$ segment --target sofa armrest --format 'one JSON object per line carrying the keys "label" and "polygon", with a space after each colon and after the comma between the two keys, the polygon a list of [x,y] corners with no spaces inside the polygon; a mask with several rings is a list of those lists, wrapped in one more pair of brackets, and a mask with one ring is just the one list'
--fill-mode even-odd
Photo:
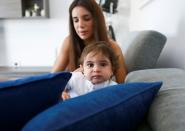
{"label": "sofa armrest", "polygon": [[125,61],[128,71],[129,72],[137,70],[154,68],[156,65],[157,61],[164,46],[166,42],[166,36],[165,36],[159,32],[152,30],[142,30],[144,31],[140,31],[130,32],[126,41],[127,45],[129,45],[125,53]]}
{"label": "sofa armrest", "polygon": [[148,82],[155,81],[162,81],[163,83],[162,87],[153,102],[149,110],[147,118],[148,119],[147,121],[153,130],[158,131],[184,131],[185,127],[185,75],[185,71],[181,69],[171,68],[168,68],[164,69],[152,69],[136,71],[129,73],[126,78],[126,82],[137,82],[144,81]]}

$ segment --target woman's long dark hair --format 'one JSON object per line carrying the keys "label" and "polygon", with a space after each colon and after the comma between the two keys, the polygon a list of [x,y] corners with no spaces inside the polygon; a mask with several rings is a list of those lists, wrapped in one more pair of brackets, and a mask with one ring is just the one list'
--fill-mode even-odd
{"label": "woman's long dark hair", "polygon": [[95,0],[74,0],[70,6],[69,11],[69,18],[70,42],[71,42],[70,47],[69,61],[68,70],[71,71],[75,70],[79,65],[79,59],[83,49],[84,49],[85,45],[83,40],[79,37],[75,30],[73,23],[72,14],[73,9],[77,6],[81,6],[83,7],[91,13],[93,18],[94,24],[94,33],[93,33],[95,41],[106,41],[108,44],[108,38],[106,26],[105,21],[102,10],[98,4],[97,4]]}

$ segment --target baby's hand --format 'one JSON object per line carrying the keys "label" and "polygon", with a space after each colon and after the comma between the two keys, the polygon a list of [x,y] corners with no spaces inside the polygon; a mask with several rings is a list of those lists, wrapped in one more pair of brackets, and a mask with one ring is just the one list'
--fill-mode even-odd
{"label": "baby's hand", "polygon": [[69,92],[68,92],[65,90],[63,91],[61,96],[63,100],[66,100],[70,98]]}

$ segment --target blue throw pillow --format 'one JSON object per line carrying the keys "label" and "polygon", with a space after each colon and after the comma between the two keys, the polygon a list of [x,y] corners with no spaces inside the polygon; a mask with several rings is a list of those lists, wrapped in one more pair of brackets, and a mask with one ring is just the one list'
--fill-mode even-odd
{"label": "blue throw pillow", "polygon": [[133,83],[121,84],[112,86],[95,91],[88,94],[77,97],[60,103],[46,110],[38,115],[29,122],[22,130],[23,131],[83,131],[130,131],[135,130],[138,125],[143,119],[147,112],[149,107],[162,84],[161,82],[155,82],[151,83]]}
{"label": "blue throw pillow", "polygon": [[71,76],[71,73],[67,72],[60,72],[56,73],[51,73],[39,75],[32,76],[20,79],[2,82],[0,82],[0,131],[20,131],[20,130],[31,118],[39,113],[44,110],[57,103],[58,103],[60,95],[67,83]]}

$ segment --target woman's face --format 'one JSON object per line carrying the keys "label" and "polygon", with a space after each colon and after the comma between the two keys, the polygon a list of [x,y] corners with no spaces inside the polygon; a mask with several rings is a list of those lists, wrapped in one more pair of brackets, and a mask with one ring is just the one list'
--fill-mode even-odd
{"label": "woman's face", "polygon": [[82,40],[87,41],[91,40],[93,37],[93,18],[91,13],[83,7],[81,6],[76,6],[72,11],[72,17],[73,23],[75,30],[78,35]]}

